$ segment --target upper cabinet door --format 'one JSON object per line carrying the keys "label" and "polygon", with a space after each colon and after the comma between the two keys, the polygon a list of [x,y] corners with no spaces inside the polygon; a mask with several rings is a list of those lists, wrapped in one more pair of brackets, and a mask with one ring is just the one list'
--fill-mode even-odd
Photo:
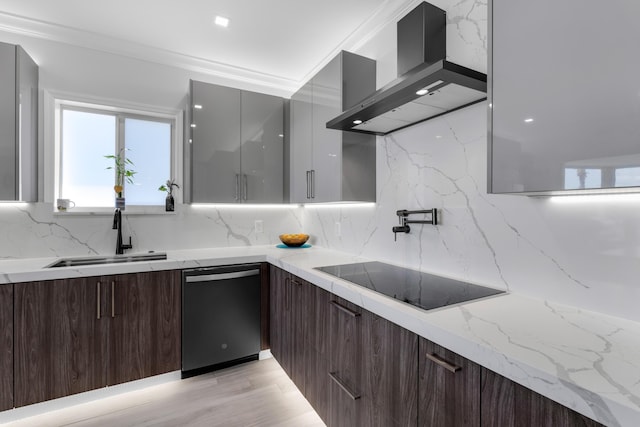
{"label": "upper cabinet door", "polygon": [[196,81],[191,81],[192,113],[192,201],[196,203],[229,203],[240,201],[241,197],[240,193],[242,181],[240,159],[240,125],[241,117],[240,90]]}
{"label": "upper cabinet door", "polygon": [[306,203],[311,201],[310,180],[310,175],[312,167],[312,149],[313,145],[312,136],[313,132],[312,119],[313,88],[312,81],[309,81],[291,97],[290,110],[290,201],[294,203]]}
{"label": "upper cabinet door", "polygon": [[375,201],[376,165],[376,136],[349,132],[344,132],[327,128],[326,123],[345,109],[351,107],[375,91],[376,73],[376,61],[343,50],[326,65],[291,98],[290,119],[290,186],[291,202],[306,203],[352,201]]}
{"label": "upper cabinet door", "polygon": [[283,98],[252,92],[242,91],[241,96],[241,158],[242,174],[241,179],[242,189],[241,193],[243,201],[250,203],[268,202],[273,203],[281,203],[283,199],[284,171],[283,172],[284,124],[284,102]]}
{"label": "upper cabinet door", "polygon": [[0,74],[1,78],[0,89],[0,200],[16,200],[16,126],[16,101],[15,97],[16,89],[16,77],[15,46],[2,43],[0,43]]}
{"label": "upper cabinet door", "polygon": [[341,188],[342,176],[342,132],[327,128],[325,123],[342,112],[342,75],[341,71],[342,55],[338,55],[313,77],[313,112],[312,116],[313,140],[313,176],[315,182],[312,183],[314,188],[313,202],[329,202],[342,200]]}
{"label": "upper cabinet door", "polygon": [[640,14],[640,1],[614,0],[603,5],[579,0],[552,1],[492,0],[490,12],[490,107],[489,193],[545,192],[590,189],[616,189],[640,186],[640,58],[637,47],[640,34],[637,18]]}
{"label": "upper cabinet door", "polygon": [[0,43],[0,200],[33,202],[37,200],[37,153],[38,103],[38,67],[28,54],[19,46]]}

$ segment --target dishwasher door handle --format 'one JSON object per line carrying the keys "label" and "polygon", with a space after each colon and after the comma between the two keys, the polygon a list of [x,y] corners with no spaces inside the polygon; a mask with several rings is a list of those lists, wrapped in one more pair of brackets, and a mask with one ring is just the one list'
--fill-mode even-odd
{"label": "dishwasher door handle", "polygon": [[187,283],[206,282],[224,280],[231,279],[254,276],[260,274],[260,269],[254,269],[252,270],[240,271],[236,272],[224,273],[217,273],[202,275],[186,276],[185,280]]}

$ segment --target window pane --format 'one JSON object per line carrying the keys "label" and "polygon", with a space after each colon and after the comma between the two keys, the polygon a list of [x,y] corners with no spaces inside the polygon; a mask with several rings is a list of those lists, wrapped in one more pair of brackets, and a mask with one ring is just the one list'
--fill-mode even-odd
{"label": "window pane", "polygon": [[590,169],[586,168],[565,168],[565,189],[571,189],[600,188],[602,180],[602,170],[594,168]]}
{"label": "window pane", "polygon": [[171,165],[170,161],[171,147],[171,127],[170,123],[126,118],[125,123],[125,143],[127,156],[134,164],[133,169],[137,172],[134,178],[135,185],[125,183],[126,203],[132,205],[164,205],[166,193],[158,191],[158,187],[171,178]]}
{"label": "window pane", "polygon": [[73,200],[77,206],[97,207],[114,206],[114,172],[105,168],[113,165],[113,161],[103,157],[115,153],[116,135],[116,120],[115,116],[70,110],[63,110],[61,168],[61,197]]}
{"label": "window pane", "polygon": [[640,186],[640,167],[630,167],[626,168],[619,168],[615,170],[615,186],[618,187],[636,186]]}

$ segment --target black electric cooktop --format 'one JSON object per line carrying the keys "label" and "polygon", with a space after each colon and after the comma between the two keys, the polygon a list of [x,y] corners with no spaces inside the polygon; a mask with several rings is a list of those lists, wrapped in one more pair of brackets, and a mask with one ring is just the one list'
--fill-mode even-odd
{"label": "black electric cooktop", "polygon": [[316,269],[373,290],[393,298],[426,310],[437,308],[504,293],[504,291],[455,280],[379,262],[364,262],[351,264],[317,267]]}

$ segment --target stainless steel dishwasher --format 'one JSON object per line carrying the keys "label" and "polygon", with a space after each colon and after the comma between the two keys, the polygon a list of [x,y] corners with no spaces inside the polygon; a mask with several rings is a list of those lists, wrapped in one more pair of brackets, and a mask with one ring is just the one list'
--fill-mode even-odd
{"label": "stainless steel dishwasher", "polygon": [[182,379],[250,360],[257,360],[260,349],[260,263],[250,264],[234,265],[195,269],[183,271],[182,298],[183,305],[182,314]]}

